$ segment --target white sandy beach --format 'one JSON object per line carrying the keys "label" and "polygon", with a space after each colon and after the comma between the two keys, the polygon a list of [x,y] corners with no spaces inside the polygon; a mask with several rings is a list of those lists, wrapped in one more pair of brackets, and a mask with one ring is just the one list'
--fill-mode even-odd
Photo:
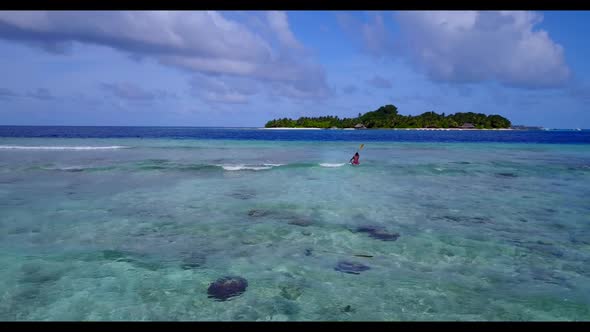
{"label": "white sandy beach", "polygon": [[455,131],[453,130],[462,131],[476,131],[481,130],[508,131],[514,130],[515,129],[508,128],[504,128],[484,129],[479,129],[475,128],[471,129],[463,128],[394,128],[394,130],[422,130],[433,131],[431,130],[440,131]]}
{"label": "white sandy beach", "polygon": [[267,128],[263,127],[258,129],[275,130],[321,130],[324,128],[297,128],[285,127],[281,127]]}

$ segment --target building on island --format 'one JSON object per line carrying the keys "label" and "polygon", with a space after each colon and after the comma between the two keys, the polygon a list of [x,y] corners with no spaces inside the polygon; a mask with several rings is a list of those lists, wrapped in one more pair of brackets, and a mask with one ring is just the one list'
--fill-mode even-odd
{"label": "building on island", "polygon": [[476,127],[471,123],[464,123],[463,125],[458,128],[462,129],[473,129]]}
{"label": "building on island", "polygon": [[359,123],[355,125],[354,128],[357,129],[366,129],[366,128],[363,124]]}

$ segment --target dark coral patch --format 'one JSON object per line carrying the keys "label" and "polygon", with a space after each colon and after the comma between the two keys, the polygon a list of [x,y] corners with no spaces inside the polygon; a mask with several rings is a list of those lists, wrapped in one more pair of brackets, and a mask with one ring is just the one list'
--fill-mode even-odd
{"label": "dark coral patch", "polygon": [[348,261],[339,261],[334,269],[341,272],[352,274],[361,274],[359,273],[370,269],[370,267],[360,263]]}
{"label": "dark coral patch", "polygon": [[215,282],[211,283],[208,289],[208,297],[213,298],[220,301],[224,301],[236,296],[238,296],[245,292],[248,285],[248,283],[246,279],[239,277],[234,277],[228,276],[221,278],[217,279]]}

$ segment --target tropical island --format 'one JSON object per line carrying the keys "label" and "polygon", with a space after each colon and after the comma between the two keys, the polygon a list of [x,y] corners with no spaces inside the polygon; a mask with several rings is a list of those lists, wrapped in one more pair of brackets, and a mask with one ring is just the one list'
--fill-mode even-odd
{"label": "tropical island", "polygon": [[499,115],[487,115],[480,113],[466,112],[468,113],[457,113],[448,115],[431,112],[426,112],[416,116],[399,114],[395,105],[385,105],[374,111],[363,114],[359,113],[357,117],[353,118],[340,118],[336,116],[306,117],[301,117],[295,120],[289,118],[275,119],[269,121],[265,124],[265,128],[311,128],[334,129],[359,129],[414,128],[446,128],[469,129],[507,129],[511,127],[511,122],[507,119]]}

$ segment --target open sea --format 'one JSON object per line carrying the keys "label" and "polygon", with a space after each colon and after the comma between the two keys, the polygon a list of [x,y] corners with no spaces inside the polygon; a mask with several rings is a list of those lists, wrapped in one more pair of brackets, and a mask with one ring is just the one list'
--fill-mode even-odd
{"label": "open sea", "polygon": [[[0,321],[58,320],[237,321],[509,321],[590,320],[590,131],[267,130],[252,128],[127,127],[44,127],[0,126]],[[347,163],[361,145],[359,167]],[[232,277],[234,282],[212,284],[224,277]]]}

